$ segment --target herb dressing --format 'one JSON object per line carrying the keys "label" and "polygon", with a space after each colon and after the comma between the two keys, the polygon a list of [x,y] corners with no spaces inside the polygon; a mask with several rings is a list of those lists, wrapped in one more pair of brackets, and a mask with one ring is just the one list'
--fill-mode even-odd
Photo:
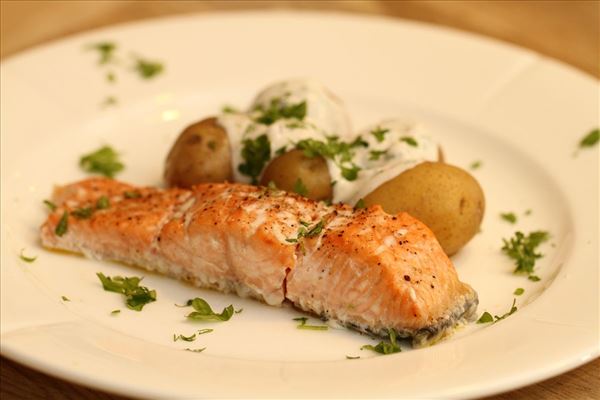
{"label": "herb dressing", "polygon": [[325,157],[333,187],[333,202],[355,203],[383,183],[424,161],[437,161],[439,147],[420,124],[404,120],[389,120],[365,130],[358,135],[353,133],[348,116],[341,101],[319,83],[312,80],[297,79],[274,84],[261,92],[255,99],[247,112],[225,112],[218,117],[218,123],[228,132],[235,182],[256,183],[257,177],[248,173],[248,160],[244,157],[246,146],[250,146],[263,156],[258,156],[257,165],[253,165],[255,171],[264,169],[268,162],[279,155],[298,147],[299,142],[307,141],[339,149],[341,144],[344,150]]}

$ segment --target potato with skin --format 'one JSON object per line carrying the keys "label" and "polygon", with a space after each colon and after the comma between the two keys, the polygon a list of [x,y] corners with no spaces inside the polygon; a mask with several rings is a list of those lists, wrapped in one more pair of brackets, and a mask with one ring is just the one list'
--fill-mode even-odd
{"label": "potato with skin", "polygon": [[477,181],[468,173],[460,168],[439,162],[423,162],[381,185],[364,198],[365,206],[379,204],[387,213],[394,214],[404,211],[425,223],[433,232],[446,253],[451,256],[460,249],[478,232],[484,214],[485,202],[483,191]]}
{"label": "potato with skin", "polygon": [[331,179],[326,161],[320,156],[310,158],[306,156],[302,150],[292,150],[275,158],[268,164],[263,173],[260,184],[266,187],[271,181],[280,189],[290,192],[297,192],[297,186],[300,182],[307,190],[306,197],[316,200],[330,200],[332,197]]}
{"label": "potato with skin", "polygon": [[231,164],[231,151],[227,132],[218,123],[216,118],[208,118],[189,126],[182,132],[168,154],[165,166],[164,177],[169,187],[182,187],[186,188],[199,183],[231,181],[233,176]]}

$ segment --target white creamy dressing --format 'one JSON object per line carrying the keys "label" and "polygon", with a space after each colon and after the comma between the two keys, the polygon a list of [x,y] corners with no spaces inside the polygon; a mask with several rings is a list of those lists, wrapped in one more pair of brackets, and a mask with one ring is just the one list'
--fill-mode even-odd
{"label": "white creamy dressing", "polygon": [[[333,201],[354,204],[377,187],[408,169],[424,161],[436,161],[438,157],[438,146],[420,124],[402,120],[390,120],[366,129],[358,135],[353,134],[349,118],[341,101],[330,92],[321,84],[312,80],[298,79],[277,83],[268,87],[257,96],[247,112],[231,113],[223,113],[218,118],[218,122],[228,133],[231,150],[235,182],[251,183],[251,178],[239,172],[238,166],[246,161],[242,158],[242,142],[247,139],[255,139],[265,134],[270,142],[270,159],[275,158],[279,149],[292,150],[297,142],[306,139],[313,139],[326,142],[328,137],[336,136],[343,142],[353,142],[359,135],[369,146],[353,146],[354,155],[351,161],[342,165],[349,168],[354,164],[360,168],[357,178],[351,182],[343,177],[340,162],[326,158],[333,185]],[[280,101],[287,105],[294,105],[306,101],[306,115],[302,121],[292,118],[280,119],[268,126],[255,121],[260,112],[255,111],[257,107],[268,108],[272,100]],[[373,130],[385,131],[379,139],[372,134]],[[416,140],[416,147],[401,139],[410,138]],[[373,152],[380,152],[379,157],[376,161]]]}

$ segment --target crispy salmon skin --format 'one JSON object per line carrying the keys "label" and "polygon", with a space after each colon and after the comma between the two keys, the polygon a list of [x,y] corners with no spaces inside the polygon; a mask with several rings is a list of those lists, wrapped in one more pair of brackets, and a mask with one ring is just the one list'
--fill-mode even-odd
{"label": "crispy salmon skin", "polygon": [[[198,286],[255,298],[277,307],[287,300],[299,308],[358,330],[384,336],[391,329],[418,345],[443,336],[459,323],[473,318],[477,304],[477,294],[470,286],[459,281],[456,271],[432,233],[424,224],[407,214],[388,215],[378,205],[358,210],[346,205],[328,205],[278,190],[231,183],[197,185],[190,190],[137,187],[109,179],[92,178],[55,189],[53,200],[57,206],[40,229],[44,247],[82,253],[93,258],[119,261],[179,278]],[[56,230],[62,218],[67,220],[67,231]],[[91,214],[83,217],[76,210],[91,208]],[[98,208],[100,198],[109,206]]]}

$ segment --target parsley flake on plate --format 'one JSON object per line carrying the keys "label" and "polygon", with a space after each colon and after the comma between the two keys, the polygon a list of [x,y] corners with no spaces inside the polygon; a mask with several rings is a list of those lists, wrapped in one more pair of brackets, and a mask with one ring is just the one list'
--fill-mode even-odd
{"label": "parsley flake on plate", "polygon": [[207,348],[205,347],[203,348],[194,349],[188,348],[183,349],[186,351],[198,353],[202,352]]}
{"label": "parsley flake on plate", "polygon": [[116,315],[120,314],[121,310],[120,309],[116,309],[112,311],[111,312],[110,314],[114,316],[115,315]]}
{"label": "parsley flake on plate", "polygon": [[24,255],[24,254],[25,248],[21,249],[20,254],[19,256],[22,261],[29,263],[33,263],[37,258],[37,256],[33,256],[31,257]]}
{"label": "parsley flake on plate", "polygon": [[109,146],[104,146],[99,149],[80,158],[80,167],[85,171],[91,173],[95,173],[103,175],[109,178],[113,178],[115,174],[123,170],[124,166],[118,159],[118,153]]}
{"label": "parsley flake on plate", "polygon": [[392,329],[388,329],[388,333],[389,341],[382,341],[375,346],[369,345],[362,345],[361,350],[365,349],[374,351],[375,352],[386,355],[401,352],[401,349],[396,340],[397,336],[396,332]]}
{"label": "parsley flake on plate", "polygon": [[482,162],[478,160],[473,162],[469,165],[469,168],[472,170],[476,170],[482,167]]}
{"label": "parsley flake on plate", "polygon": [[186,316],[189,320],[204,321],[227,321],[231,318],[235,311],[233,305],[230,305],[224,308],[221,313],[215,313],[212,309],[210,305],[202,298],[197,297],[191,300],[191,305],[195,310]]}
{"label": "parsley flake on plate", "polygon": [[542,243],[548,240],[550,236],[548,232],[544,231],[534,231],[526,236],[518,230],[513,237],[508,240],[503,239],[504,244],[501,250],[508,256],[515,261],[516,268],[513,273],[523,273],[529,275],[533,274],[536,260],[544,256],[540,253],[536,253],[537,247]]}
{"label": "parsley flake on plate", "polygon": [[62,297],[61,295],[61,299],[66,302],[70,302],[70,299],[63,295]]}
{"label": "parsley flake on plate", "polygon": [[380,127],[376,127],[378,128],[373,129],[370,133],[376,138],[377,142],[381,143],[382,142],[385,140],[385,134],[389,132],[389,129],[384,129]]}
{"label": "parsley flake on plate", "polygon": [[508,222],[512,224],[515,224],[517,221],[517,217],[513,212],[510,212],[506,213],[501,213],[500,216],[503,220]]}
{"label": "parsley flake on plate", "polygon": [[494,315],[494,317],[488,312],[487,311],[483,313],[479,319],[477,320],[477,324],[490,323],[495,323],[503,319],[504,319],[513,314],[517,311],[516,302],[516,297],[513,301],[511,308],[509,311],[501,316]]}
{"label": "parsley flake on plate", "polygon": [[298,318],[293,318],[294,321],[298,321],[300,323],[297,325],[297,329],[313,330],[317,330],[321,331],[328,330],[329,327],[326,325],[310,325],[306,324],[306,323],[308,319],[307,317],[296,317]]}
{"label": "parsley flake on plate", "polygon": [[400,138],[400,142],[401,141],[409,145],[409,146],[416,147],[418,146],[418,142],[413,137],[409,136],[404,136]]}
{"label": "parsley flake on plate", "polygon": [[114,54],[118,46],[113,42],[106,41],[104,42],[99,42],[88,46],[87,49],[90,50],[94,50],[98,52],[99,56],[98,64],[106,64],[114,60]]}
{"label": "parsley flake on plate", "polygon": [[513,294],[519,296],[523,294],[525,290],[522,288],[519,288],[515,289],[515,290]]}
{"label": "parsley flake on plate", "polygon": [[135,70],[141,78],[146,79],[151,79],[160,74],[164,71],[164,66],[161,62],[149,60],[139,57],[136,59]]}
{"label": "parsley flake on plate", "polygon": [[600,138],[600,130],[597,128],[592,130],[585,136],[580,140],[579,145],[580,148],[588,148],[593,146],[599,142]]}
{"label": "parsley flake on plate", "polygon": [[103,286],[104,290],[123,294],[126,298],[126,304],[128,308],[137,311],[141,311],[146,304],[156,301],[156,290],[150,290],[146,287],[138,285],[142,278],[136,277],[127,277],[115,276],[111,278],[106,276],[102,273],[98,271],[97,275]]}

